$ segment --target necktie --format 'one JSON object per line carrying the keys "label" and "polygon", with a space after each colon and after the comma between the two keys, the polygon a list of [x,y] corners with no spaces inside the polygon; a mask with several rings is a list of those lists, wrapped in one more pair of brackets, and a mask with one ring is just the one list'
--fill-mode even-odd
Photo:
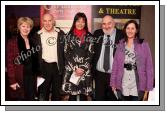
{"label": "necktie", "polygon": [[104,59],[103,67],[105,71],[105,72],[109,72],[108,71],[110,68],[110,59],[109,61],[110,55],[110,38],[109,40],[110,36],[111,35],[107,35],[107,42],[105,44]]}

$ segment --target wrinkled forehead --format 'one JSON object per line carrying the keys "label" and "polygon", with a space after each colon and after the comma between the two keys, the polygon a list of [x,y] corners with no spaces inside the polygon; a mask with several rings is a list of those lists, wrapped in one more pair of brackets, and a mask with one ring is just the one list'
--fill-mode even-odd
{"label": "wrinkled forehead", "polygon": [[102,23],[111,23],[109,22],[113,23],[114,21],[114,19],[110,16],[106,16],[102,19]]}

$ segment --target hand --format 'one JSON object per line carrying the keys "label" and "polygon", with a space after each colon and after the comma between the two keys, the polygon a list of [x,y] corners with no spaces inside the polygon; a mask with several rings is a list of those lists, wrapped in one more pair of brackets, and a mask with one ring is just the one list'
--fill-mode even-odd
{"label": "hand", "polygon": [[115,91],[117,89],[114,87],[112,87],[112,91]]}
{"label": "hand", "polygon": [[82,76],[84,72],[85,71],[81,68],[77,68],[75,71],[76,75],[78,76]]}
{"label": "hand", "polygon": [[145,91],[143,98],[143,101],[147,101],[148,99],[148,91]]}
{"label": "hand", "polygon": [[14,90],[17,90],[17,88],[20,88],[20,85],[17,83],[15,83],[9,86]]}

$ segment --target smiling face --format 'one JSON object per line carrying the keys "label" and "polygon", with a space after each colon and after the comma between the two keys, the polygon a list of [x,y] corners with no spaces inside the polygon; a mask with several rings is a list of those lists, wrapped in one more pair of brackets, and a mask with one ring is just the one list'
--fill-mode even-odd
{"label": "smiling face", "polygon": [[126,30],[126,34],[128,38],[135,38],[137,31],[136,27],[134,23],[131,23],[127,25]]}
{"label": "smiling face", "polygon": [[29,24],[25,22],[23,22],[19,27],[19,29],[21,36],[28,36],[28,35],[30,32],[31,28],[30,24]]}
{"label": "smiling face", "polygon": [[43,17],[43,26],[45,30],[49,32],[53,30],[54,24],[54,20],[53,16],[49,14],[45,14]]}
{"label": "smiling face", "polygon": [[104,33],[107,34],[111,34],[115,26],[115,23],[112,17],[108,15],[104,17],[102,21],[102,28]]}
{"label": "smiling face", "polygon": [[76,29],[80,30],[84,29],[85,25],[85,20],[83,18],[79,18],[76,22],[75,25]]}

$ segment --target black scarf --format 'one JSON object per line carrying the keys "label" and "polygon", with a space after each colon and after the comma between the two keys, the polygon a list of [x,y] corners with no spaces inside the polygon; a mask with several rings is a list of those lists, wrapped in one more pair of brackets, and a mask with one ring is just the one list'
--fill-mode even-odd
{"label": "black scarf", "polygon": [[[24,40],[20,34],[19,34],[17,38],[17,41],[19,52],[20,57],[22,55],[23,58],[21,58],[21,64],[25,64],[30,57],[26,58],[23,56],[28,54],[27,53],[28,49],[26,49],[25,41]],[[31,44],[30,47],[31,49]]]}

